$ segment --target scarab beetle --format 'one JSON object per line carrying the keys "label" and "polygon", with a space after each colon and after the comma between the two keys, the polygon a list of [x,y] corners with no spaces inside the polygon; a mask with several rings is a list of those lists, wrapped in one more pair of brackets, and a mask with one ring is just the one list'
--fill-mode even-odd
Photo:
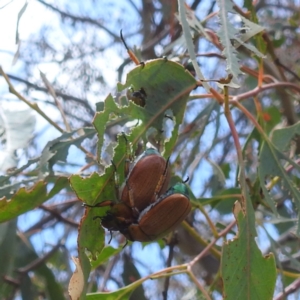
{"label": "scarab beetle", "polygon": [[129,170],[129,171],[124,184],[121,189],[119,197],[120,201],[117,203],[109,200],[100,202],[95,205],[85,205],[88,207],[100,207],[111,206],[104,216],[99,217],[101,220],[101,225],[111,231],[119,231],[124,230],[133,223],[137,221],[140,212],[153,203],[167,190],[169,183],[171,174],[169,164],[160,154],[157,150],[150,148],[137,158],[137,159]]}
{"label": "scarab beetle", "polygon": [[166,194],[162,195],[157,201],[150,205],[140,213],[139,217],[136,223],[133,223],[127,227],[120,228],[120,232],[129,240],[143,242],[152,241],[162,237],[177,227],[187,216],[191,210],[191,204],[188,195],[187,187],[182,183],[178,183],[168,190]]}
{"label": "scarab beetle", "polygon": [[169,163],[162,157],[158,151],[152,148],[149,148],[141,155],[137,159],[130,170],[125,182],[122,187],[120,195],[120,200],[129,206],[136,209],[140,212],[152,203],[156,201],[159,196],[165,193],[169,185],[171,173]]}

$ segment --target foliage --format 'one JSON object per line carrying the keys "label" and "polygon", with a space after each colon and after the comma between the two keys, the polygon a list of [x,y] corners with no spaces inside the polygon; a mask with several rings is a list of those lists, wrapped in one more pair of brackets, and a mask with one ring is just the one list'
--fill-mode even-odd
{"label": "foliage", "polygon": [[[3,158],[0,162],[0,232],[1,298],[36,298],[41,295],[48,299],[65,299],[70,292],[72,298],[103,299],[157,299],[161,293],[163,299],[221,299],[283,299],[288,294],[297,297],[300,267],[299,259],[300,209],[299,177],[300,125],[297,109],[300,77],[297,65],[298,34],[295,28],[300,16],[285,3],[280,14],[263,2],[254,7],[247,0],[243,8],[230,1],[218,1],[213,14],[214,1],[210,11],[196,0],[188,6],[182,1],[140,1],[138,6],[132,1],[116,4],[105,1],[98,8],[93,1],[61,6],[38,0],[65,34],[61,36],[50,24],[41,28],[41,35],[31,35],[14,56],[17,68],[0,67],[1,77],[9,91],[1,94],[8,104],[18,100],[30,108],[14,112],[0,106],[0,128]],[[146,243],[130,242],[124,249],[125,239],[119,232],[113,232],[111,246],[105,240],[111,236],[100,225],[98,217],[106,214],[108,207],[82,208],[82,202],[91,205],[108,200],[118,202],[118,193],[125,181],[128,158],[135,158],[148,147],[156,147],[166,159],[170,158],[172,173],[171,185],[189,178],[189,192],[193,210],[178,229],[161,240]],[[132,67],[128,55],[123,61],[119,60],[118,46],[125,50],[118,33],[121,27],[128,45],[138,44],[145,46],[134,51],[145,62]],[[32,3],[26,4],[17,11],[17,43],[21,41],[21,25]],[[76,271],[72,273],[71,256],[75,256]],[[272,27],[275,19],[281,19],[283,24]],[[113,78],[109,69],[118,69]],[[49,66],[55,66],[53,75]],[[291,54],[285,56],[282,49]],[[112,13],[119,18],[111,19]],[[289,31],[284,30],[284,21]],[[99,18],[100,11],[106,13]],[[137,27],[138,17],[142,20]]]}

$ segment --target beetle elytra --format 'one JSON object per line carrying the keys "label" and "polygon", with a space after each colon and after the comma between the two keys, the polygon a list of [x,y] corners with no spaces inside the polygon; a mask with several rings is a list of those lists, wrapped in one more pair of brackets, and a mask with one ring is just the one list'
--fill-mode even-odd
{"label": "beetle elytra", "polygon": [[156,202],[150,205],[140,214],[137,222],[130,225],[126,228],[121,228],[120,232],[129,240],[143,242],[152,241],[162,237],[177,227],[187,216],[191,210],[191,205],[188,196],[188,191],[186,187],[183,183],[178,183],[173,187],[164,195],[159,198]]}

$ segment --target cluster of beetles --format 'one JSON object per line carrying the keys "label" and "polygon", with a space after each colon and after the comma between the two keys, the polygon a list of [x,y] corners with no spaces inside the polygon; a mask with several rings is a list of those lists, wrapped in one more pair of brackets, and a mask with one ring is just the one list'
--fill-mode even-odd
{"label": "cluster of beetles", "polygon": [[146,242],[155,240],[164,236],[171,231],[185,219],[191,210],[191,206],[188,194],[188,189],[184,183],[178,183],[168,189],[171,176],[171,170],[169,164],[169,160],[165,160],[157,150],[150,148],[142,153],[134,162],[125,168],[126,179],[119,191],[119,202],[105,201],[87,207],[98,207],[111,206],[104,216],[96,217],[101,219],[101,225],[110,231],[118,231],[124,235],[127,240],[134,241]]}

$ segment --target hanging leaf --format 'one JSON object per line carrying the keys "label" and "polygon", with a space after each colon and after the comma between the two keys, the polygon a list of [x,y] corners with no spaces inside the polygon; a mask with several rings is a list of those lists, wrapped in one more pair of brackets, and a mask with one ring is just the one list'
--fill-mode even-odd
{"label": "hanging leaf", "polygon": [[[236,47],[242,45],[255,54],[260,57],[264,57],[264,55],[257,50],[252,44],[248,44],[244,42],[256,33],[263,29],[258,27],[258,25],[248,20],[247,22],[243,19],[246,23],[245,25],[250,29],[250,33],[246,36],[240,37],[240,32],[245,30],[242,28],[236,28],[229,20],[234,18],[228,18],[228,13],[233,14],[241,19],[241,18],[233,7],[233,2],[229,0],[217,0],[219,8],[218,14],[220,22],[220,29],[217,33],[224,48],[222,54],[226,57],[227,65],[226,69],[228,73],[233,75],[235,81],[237,81],[238,75],[242,74],[241,70],[240,72],[238,53]],[[237,42],[237,45],[234,45],[234,42]]]}
{"label": "hanging leaf", "polygon": [[224,299],[230,299],[259,300],[272,299],[274,291],[276,279],[276,271],[275,260],[273,254],[269,254],[264,258],[255,241],[256,232],[254,224],[254,212],[252,208],[250,212],[250,205],[248,205],[247,215],[245,216],[240,203],[236,201],[234,208],[234,214],[237,221],[239,232],[237,236],[234,240],[225,242],[222,251],[222,259],[221,263],[223,284],[224,284],[223,295]]}
{"label": "hanging leaf", "polygon": [[[278,176],[283,188],[288,191],[292,200],[294,201],[298,208],[298,218],[300,221],[300,193],[298,188],[292,177],[287,173],[282,164],[282,160],[283,160],[291,164],[294,168],[296,170],[300,171],[300,166],[292,160],[286,156],[276,147],[269,141],[264,141],[262,148],[259,155],[260,163],[258,169],[258,173],[261,186],[264,195],[267,202],[270,206],[274,213],[276,213],[275,203],[271,197],[268,190],[265,186],[265,182],[267,178]],[[273,132],[273,140],[282,150],[286,148],[288,144],[291,139],[299,130],[299,123],[284,129],[280,129]],[[297,234],[300,234],[300,223],[298,222]]]}
{"label": "hanging leaf", "polygon": [[53,140],[47,143],[42,152],[40,160],[40,164],[39,168],[41,173],[45,173],[52,172],[52,168],[55,163],[59,162],[66,162],[68,154],[69,148],[70,146],[74,145],[78,147],[82,142],[85,138],[92,138],[96,131],[92,128],[82,128],[79,130],[75,130],[71,132],[65,133]]}

